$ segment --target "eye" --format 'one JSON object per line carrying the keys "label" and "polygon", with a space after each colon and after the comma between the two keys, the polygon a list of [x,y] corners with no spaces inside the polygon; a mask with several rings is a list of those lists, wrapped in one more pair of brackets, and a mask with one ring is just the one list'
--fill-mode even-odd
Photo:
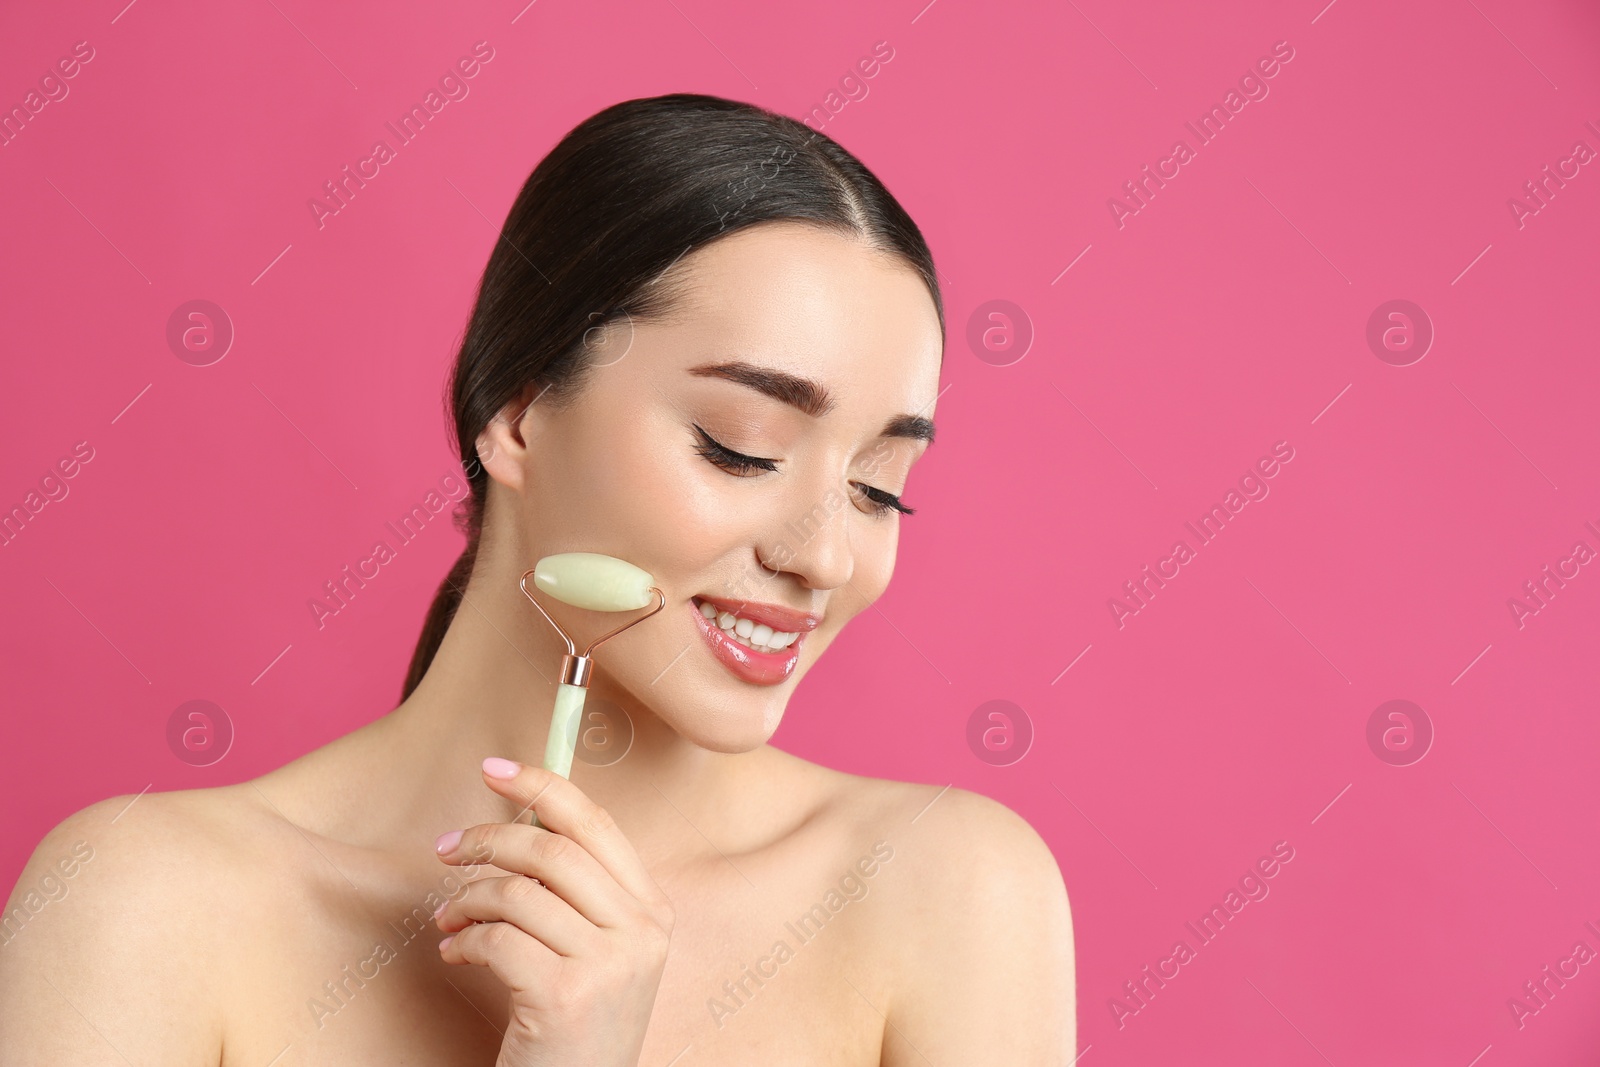
{"label": "eye", "polygon": [[[779,461],[767,458],[749,456],[730,449],[714,439],[699,424],[692,424],[701,441],[695,451],[714,465],[736,476],[747,477],[759,471],[775,472]],[[893,512],[905,515],[915,514],[915,510],[903,504],[898,496],[864,483],[850,483],[864,498],[871,513],[876,516],[885,516]]]}
{"label": "eye", "polygon": [[873,513],[877,515],[886,515],[892,511],[905,515],[915,514],[915,510],[902,504],[899,497],[877,488],[860,483],[852,483],[867,500]]}
{"label": "eye", "polygon": [[736,476],[745,477],[757,471],[765,471],[772,472],[777,470],[777,460],[748,456],[734,451],[719,443],[696,423],[694,427],[702,442],[696,449],[697,453],[713,464]]}

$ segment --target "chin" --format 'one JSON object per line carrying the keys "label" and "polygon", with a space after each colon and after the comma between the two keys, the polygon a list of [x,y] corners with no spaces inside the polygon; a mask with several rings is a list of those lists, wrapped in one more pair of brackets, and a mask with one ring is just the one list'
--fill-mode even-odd
{"label": "chin", "polygon": [[744,754],[755,750],[767,743],[774,731],[742,731],[736,732],[694,731],[674,727],[683,738],[703,749],[724,754]]}
{"label": "chin", "polygon": [[679,736],[700,748],[724,754],[740,754],[755,750],[768,742],[780,724],[786,708],[788,685],[783,696],[770,692],[737,696],[701,694],[682,703],[672,702],[673,706],[655,707],[656,715]]}
{"label": "chin", "polygon": [[[678,736],[702,749],[727,754],[747,753],[765,745],[777,730],[795,688],[834,636],[832,628],[810,631],[784,649],[750,647],[750,637],[762,640],[760,632],[731,632],[715,624],[700,608],[700,597],[668,609],[660,627],[643,637],[650,642],[649,648],[621,649],[619,682]],[[638,663],[671,663],[669,673],[632,674],[629,668]]]}

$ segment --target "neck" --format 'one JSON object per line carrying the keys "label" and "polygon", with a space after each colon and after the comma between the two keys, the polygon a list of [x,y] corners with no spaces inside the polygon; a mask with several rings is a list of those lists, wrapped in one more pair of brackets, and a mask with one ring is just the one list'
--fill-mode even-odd
{"label": "neck", "polygon": [[[498,568],[479,566],[422,682],[401,706],[382,721],[384,774],[398,775],[405,795],[396,812],[405,823],[429,829],[440,821],[508,821],[517,810],[482,784],[479,766],[485,757],[498,756],[534,766],[541,765],[566,644],[519,589],[516,576],[484,573]],[[757,759],[710,752],[684,740],[641,701],[615,684],[604,669],[606,644],[596,651],[583,724],[600,746],[580,744],[569,778],[621,825],[642,855],[699,851],[713,826],[725,826],[738,779],[752,772]],[[580,650],[600,632],[573,634]]]}

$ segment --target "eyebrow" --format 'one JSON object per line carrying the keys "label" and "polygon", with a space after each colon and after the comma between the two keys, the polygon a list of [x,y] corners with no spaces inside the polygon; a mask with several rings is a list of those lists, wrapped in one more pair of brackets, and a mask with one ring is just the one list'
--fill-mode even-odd
{"label": "eyebrow", "polygon": [[[795,408],[814,418],[823,416],[834,408],[835,401],[825,386],[813,380],[740,360],[703,364],[690,368],[688,373],[700,377],[720,378],[752,389]],[[882,437],[920,440],[931,444],[935,437],[935,427],[932,421],[919,415],[901,414],[890,419],[880,433]]]}

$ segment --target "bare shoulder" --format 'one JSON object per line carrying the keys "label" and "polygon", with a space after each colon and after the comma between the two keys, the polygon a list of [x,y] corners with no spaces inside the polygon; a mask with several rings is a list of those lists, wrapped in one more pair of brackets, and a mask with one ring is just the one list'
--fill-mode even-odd
{"label": "bare shoulder", "polygon": [[224,1003],[215,983],[229,948],[210,923],[220,901],[238,902],[252,893],[243,842],[260,839],[268,817],[238,787],[118,796],[89,805],[60,821],[38,844],[10,896],[0,926],[0,1059],[7,1064],[159,1062],[177,1064],[217,1064],[220,1053]]}
{"label": "bare shoulder", "polygon": [[1074,947],[1071,909],[1064,880],[1051,848],[1024,818],[996,800],[959,788],[840,776],[831,806],[857,828],[857,835],[882,842],[891,858],[881,864],[880,890],[893,907],[883,909],[885,943],[895,946],[894,983],[888,999],[883,1063],[987,1062],[1004,1048],[1009,1062],[1068,1065],[1076,1054]]}
{"label": "bare shoulder", "polygon": [[826,818],[846,825],[855,837],[875,836],[895,845],[902,869],[913,870],[923,905],[932,909],[963,906],[976,895],[999,891],[1022,894],[1042,906],[1058,899],[1064,909],[1067,905],[1064,881],[1051,848],[1023,817],[995,799],[960,788],[871,778],[824,770],[821,811]]}

